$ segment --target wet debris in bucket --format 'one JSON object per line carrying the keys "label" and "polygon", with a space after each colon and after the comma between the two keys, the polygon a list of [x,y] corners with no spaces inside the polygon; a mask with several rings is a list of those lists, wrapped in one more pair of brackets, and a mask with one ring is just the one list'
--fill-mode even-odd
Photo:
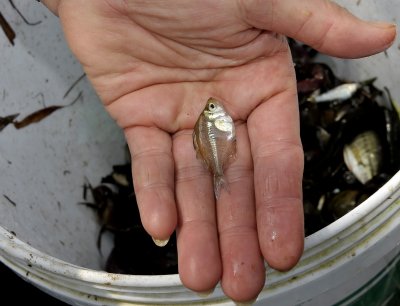
{"label": "wet debris in bucket", "polygon": [[0,117],[0,131],[2,131],[7,125],[12,124],[13,124],[16,117],[18,117],[19,114],[12,114],[14,115],[9,115],[5,117]]}
{"label": "wet debris in bucket", "polygon": [[[14,40],[16,36],[15,32],[11,26],[0,12],[0,25],[10,43],[14,46]],[[15,4],[13,0],[9,0],[9,2],[11,6],[17,13],[22,19],[24,23],[30,26],[34,26],[39,25],[42,21],[40,20],[33,22],[30,21],[26,18]]]}
{"label": "wet debris in bucket", "polygon": [[24,118],[20,120],[15,119],[20,115],[18,114],[9,115],[4,117],[0,117],[0,132],[9,124],[13,124],[16,129],[20,129],[28,126],[34,123],[38,123],[56,111],[63,108],[71,106],[77,102],[82,96],[82,92],[80,92],[76,98],[70,103],[65,105],[54,105],[42,108],[28,115]]}
{"label": "wet debris in bucket", "polygon": [[346,214],[366,199],[379,188],[399,170],[400,162],[400,127],[399,116],[388,90],[382,91],[374,85],[375,78],[359,82],[338,79],[327,64],[314,62],[315,51],[292,40],[290,43],[295,65],[300,113],[301,135],[305,157],[305,166],[303,180],[303,191],[306,235],[310,235]]}
{"label": "wet debris in bucket", "polygon": [[78,83],[86,77],[86,73],[83,73],[83,74],[79,76],[77,80],[75,80],[67,90],[64,95],[63,98],[64,99],[68,96],[71,91],[76,87]]}
{"label": "wet debris in bucket", "polygon": [[15,207],[17,206],[16,202],[14,202],[14,201],[10,199],[11,198],[6,195],[4,193],[3,196],[9,203]]}
{"label": "wet debris in bucket", "polygon": [[14,40],[16,36],[15,32],[7,21],[0,12],[0,25],[2,28],[7,38],[11,44],[12,45],[14,46]]}
{"label": "wet debris in bucket", "polygon": [[101,227],[97,240],[97,245],[101,254],[101,242],[103,231],[111,231],[114,235],[114,246],[106,262],[104,269],[108,272],[125,274],[148,275],[177,274],[177,262],[176,239],[173,235],[167,245],[163,247],[156,246],[151,238],[144,229],[141,223],[134,192],[131,171],[131,163],[121,165],[117,165],[113,167],[113,172],[103,178],[100,185],[93,187],[88,181],[83,187],[83,196],[86,201],[89,193],[93,201],[81,203],[95,210]]}
{"label": "wet debris in bucket", "polygon": [[21,12],[17,6],[15,5],[13,0],[9,0],[9,2],[12,7],[18,14],[26,24],[31,26],[35,26],[41,23],[42,21],[40,20],[35,22],[31,22],[27,20],[27,19]]}
{"label": "wet debris in bucket", "polygon": [[76,98],[70,103],[66,105],[55,105],[46,107],[32,113],[21,120],[19,121],[14,121],[13,123],[15,127],[15,128],[20,129],[34,123],[40,122],[54,112],[62,108],[66,107],[71,106],[77,102],[81,97],[82,96],[82,92],[80,92]]}
{"label": "wet debris in bucket", "polygon": [[53,106],[46,107],[42,109],[41,109],[30,114],[21,120],[19,121],[15,121],[13,122],[14,126],[16,129],[20,129],[25,127],[31,124],[39,122],[44,119],[57,110],[62,108],[65,106],[55,105]]}

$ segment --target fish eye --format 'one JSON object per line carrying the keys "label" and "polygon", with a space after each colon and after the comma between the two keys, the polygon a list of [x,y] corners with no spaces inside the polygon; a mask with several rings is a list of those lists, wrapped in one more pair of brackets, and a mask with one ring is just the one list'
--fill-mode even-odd
{"label": "fish eye", "polygon": [[215,109],[216,107],[214,103],[210,103],[209,106],[209,110],[211,111]]}

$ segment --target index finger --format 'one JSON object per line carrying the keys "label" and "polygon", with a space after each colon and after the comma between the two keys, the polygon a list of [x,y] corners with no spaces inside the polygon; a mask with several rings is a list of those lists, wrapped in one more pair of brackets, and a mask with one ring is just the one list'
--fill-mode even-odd
{"label": "index finger", "polygon": [[254,176],[257,224],[260,247],[264,257],[271,267],[280,270],[288,270],[298,262],[303,250],[304,238],[302,195],[303,153],[300,137],[298,109],[295,83],[291,88],[277,94],[259,105],[248,118],[248,128],[254,165]]}

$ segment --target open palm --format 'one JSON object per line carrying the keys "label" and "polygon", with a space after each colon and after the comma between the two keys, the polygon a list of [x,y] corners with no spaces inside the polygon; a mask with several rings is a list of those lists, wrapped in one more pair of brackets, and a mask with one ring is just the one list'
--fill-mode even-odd
{"label": "open palm", "polygon": [[[318,0],[302,1],[291,0],[273,1],[183,1],[49,0],[45,3],[59,14],[68,41],[110,114],[124,130],[132,155],[134,185],[143,225],[156,242],[161,244],[177,229],[179,272],[182,281],[187,287],[199,292],[211,291],[220,279],[225,294],[238,301],[251,300],[258,295],[265,282],[264,258],[274,269],[287,270],[294,266],[301,256],[304,240],[301,184],[303,168],[303,153],[300,139],[295,76],[291,57],[286,40],[280,33],[299,39],[326,53],[346,57],[357,57],[378,52],[389,46],[394,39],[395,27],[387,24],[370,24],[360,21],[329,1]],[[230,192],[222,191],[217,203],[214,198],[211,176],[195,155],[192,142],[193,127],[209,96],[219,99],[236,122],[238,148],[237,159],[227,168],[226,177],[230,187]]]}

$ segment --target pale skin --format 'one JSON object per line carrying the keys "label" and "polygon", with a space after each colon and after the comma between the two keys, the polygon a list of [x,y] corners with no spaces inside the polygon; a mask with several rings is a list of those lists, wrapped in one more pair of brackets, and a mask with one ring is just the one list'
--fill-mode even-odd
{"label": "pale skin", "polygon": [[[283,271],[290,269],[297,263],[302,253],[304,238],[301,183],[303,170],[303,153],[300,138],[295,76],[291,57],[285,38],[277,33],[296,38],[327,54],[347,58],[362,57],[380,52],[391,46],[396,34],[396,26],[388,23],[369,23],[359,20],[340,7],[326,0],[246,0],[196,1],[174,0],[169,1],[109,0],[42,0],[59,17],[69,45],[79,60],[107,110],[124,131],[132,156],[132,170],[137,199],[143,224],[148,233],[155,239],[166,240],[177,229],[180,278],[185,286],[197,292],[210,292],[220,280],[224,293],[235,301],[245,302],[256,299],[265,282],[264,260],[273,268]],[[222,191],[217,204],[214,199],[212,177],[196,157],[192,142],[193,127],[207,100],[211,95],[222,102],[235,121],[237,132],[237,158],[225,172],[231,192]]]}

